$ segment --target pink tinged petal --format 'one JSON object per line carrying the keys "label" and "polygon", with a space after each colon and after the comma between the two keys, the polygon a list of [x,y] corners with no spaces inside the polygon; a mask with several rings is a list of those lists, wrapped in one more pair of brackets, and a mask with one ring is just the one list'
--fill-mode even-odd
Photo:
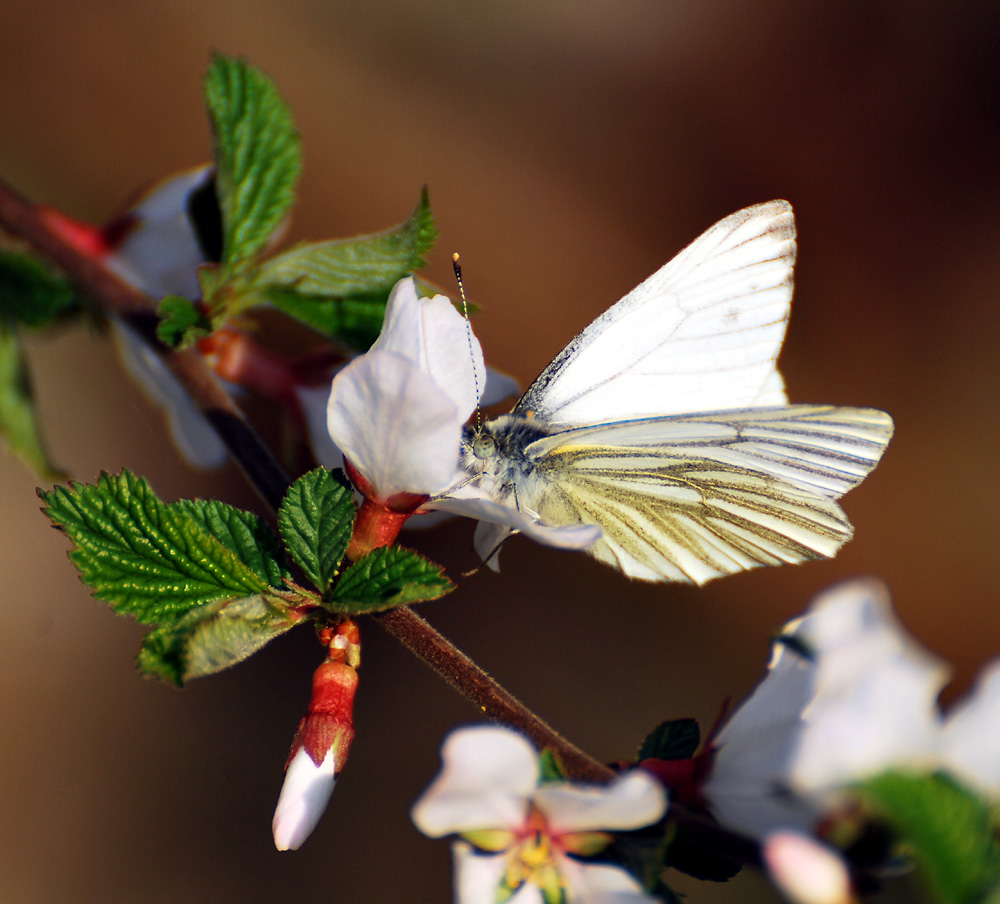
{"label": "pink tinged petal", "polygon": [[297,850],[312,832],[326,808],[335,784],[336,764],[332,749],[327,753],[321,764],[317,766],[303,747],[298,751],[288,767],[273,819],[272,826],[275,846],[280,851]]}
{"label": "pink tinged petal", "polygon": [[457,408],[460,420],[464,423],[475,409],[486,385],[486,372],[481,347],[464,317],[457,311],[447,297],[440,295],[429,298],[418,298],[414,279],[410,277],[398,282],[390,295],[382,332],[371,350],[390,351],[408,358],[430,376],[439,387],[450,396]]}
{"label": "pink tinged petal", "polygon": [[855,900],[852,890],[848,872],[842,859],[832,850],[799,833],[785,832],[771,835],[765,842],[763,848],[764,863],[777,888],[794,904],[848,904]]}
{"label": "pink tinged petal", "polygon": [[586,863],[565,858],[560,858],[560,868],[567,882],[567,904],[656,904],[662,900],[646,894],[641,885],[632,875],[622,868],[610,865]]}
{"label": "pink tinged petal", "polygon": [[208,470],[219,467],[227,460],[226,447],[185,390],[167,367],[160,356],[130,328],[116,319],[110,319],[112,329],[123,365],[151,403],[163,411],[172,441],[185,460],[194,467]]}
{"label": "pink tinged petal", "polygon": [[433,494],[449,484],[455,476],[461,435],[461,424],[454,403],[433,381],[408,359],[389,352],[370,352],[352,362],[334,378],[327,414],[328,429],[333,442],[342,449],[353,465],[373,486],[381,500],[401,492]]}
{"label": "pink tinged petal", "polygon": [[944,768],[994,801],[1000,798],[1000,660],[995,660],[984,668],[971,694],[957,705],[948,718],[942,734],[941,755]]}
{"label": "pink tinged petal", "polygon": [[[454,866],[454,900],[459,904],[495,904],[497,897],[497,891],[503,878],[507,863],[505,854],[479,854],[469,844],[457,842],[452,846]],[[508,900],[507,904],[544,904],[540,890],[536,886],[526,883]]]}
{"label": "pink tinged petal", "polygon": [[590,786],[566,783],[543,784],[534,794],[535,804],[548,818],[551,830],[556,835],[566,832],[637,829],[656,822],[666,813],[667,803],[662,785],[645,771],[636,770],[620,776],[607,785]]}
{"label": "pink tinged petal", "polygon": [[528,801],[539,780],[537,754],[529,742],[513,731],[493,726],[485,726],[454,731],[447,739],[442,749],[443,770],[412,808],[412,817],[419,830],[432,838],[450,834],[495,828],[518,829],[524,824]]}

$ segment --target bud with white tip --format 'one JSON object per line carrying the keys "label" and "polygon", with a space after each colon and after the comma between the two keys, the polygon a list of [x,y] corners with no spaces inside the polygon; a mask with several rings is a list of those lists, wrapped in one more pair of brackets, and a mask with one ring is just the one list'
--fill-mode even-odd
{"label": "bud with white tip", "polygon": [[286,775],[273,818],[272,827],[275,846],[281,851],[298,849],[310,835],[326,808],[337,776],[345,764],[354,735],[353,720],[353,703],[358,681],[356,666],[359,662],[357,629],[352,621],[340,626],[330,645],[330,656],[314,673],[312,694],[306,715],[299,724],[286,767]]}

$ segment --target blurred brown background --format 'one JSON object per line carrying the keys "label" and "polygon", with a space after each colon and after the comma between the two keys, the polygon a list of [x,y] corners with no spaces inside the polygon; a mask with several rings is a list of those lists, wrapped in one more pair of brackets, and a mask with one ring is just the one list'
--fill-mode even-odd
{"label": "blurred brown background", "polygon": [[[633,585],[588,560],[515,540],[505,551],[502,575],[480,574],[423,613],[568,736],[602,759],[627,758],[647,730],[663,718],[693,715],[708,724],[724,696],[742,697],[762,673],[770,633],[831,581],[863,573],[881,574],[891,585],[900,615],[916,636],[955,665],[959,688],[1000,648],[1000,470],[997,459],[1000,400],[1000,62],[1000,8],[994,3],[730,2],[347,2],[300,0],[216,3],[7,0],[0,23],[0,174],[23,192],[88,220],[105,219],[137,186],[209,156],[209,137],[198,91],[211,48],[242,54],[275,77],[296,114],[307,158],[292,238],[342,236],[380,229],[405,218],[426,182],[442,233],[428,275],[450,286],[449,252],[460,249],[487,358],[527,383],[572,335],[717,219],[747,204],[783,196],[796,206],[801,240],[795,305],[782,365],[792,400],[878,406],[894,414],[898,431],[881,467],[845,501],[857,536],[835,561],[745,574],[699,588]],[[3,631],[0,636],[0,900],[5,902],[444,901],[450,897],[448,847],[421,838],[408,822],[407,808],[436,769],[440,738],[476,712],[373,625],[367,625],[355,747],[323,823],[299,854],[276,854],[268,830],[283,763],[320,652],[306,631],[282,640],[250,662],[179,693],[139,679],[131,664],[142,631],[89,599],[65,557],[66,544],[37,511],[33,476],[10,458],[0,460]],[[147,476],[165,498],[209,494],[254,507],[236,472],[201,476],[179,465],[154,412],[121,375],[110,342],[78,331],[29,346],[54,458],[83,481],[125,465]],[[473,564],[470,523],[457,523],[410,540],[458,573]],[[681,883],[695,901],[774,900],[757,877],[747,876],[720,888]]]}

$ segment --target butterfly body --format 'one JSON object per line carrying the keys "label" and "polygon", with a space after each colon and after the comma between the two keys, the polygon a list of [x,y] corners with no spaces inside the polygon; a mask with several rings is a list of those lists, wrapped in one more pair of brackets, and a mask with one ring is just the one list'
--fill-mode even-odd
{"label": "butterfly body", "polygon": [[[634,578],[698,583],[752,567],[830,557],[853,533],[836,499],[863,479],[877,463],[892,434],[892,420],[880,410],[819,405],[788,405],[776,365],[790,308],[795,247],[793,217],[788,202],[776,201],[745,209],[721,221],[574,338],[528,389],[511,413],[466,429],[459,463],[479,492],[553,526],[592,524],[601,527],[602,537],[586,551]],[[489,560],[510,531],[504,525],[480,523],[476,549]]]}

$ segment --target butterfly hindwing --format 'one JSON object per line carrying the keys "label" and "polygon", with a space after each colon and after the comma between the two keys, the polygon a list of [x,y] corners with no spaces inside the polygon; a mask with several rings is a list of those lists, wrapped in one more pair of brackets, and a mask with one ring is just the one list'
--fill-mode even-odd
{"label": "butterfly hindwing", "polygon": [[635,578],[699,582],[759,565],[799,562],[832,556],[851,535],[851,528],[836,499],[863,479],[876,464],[891,436],[892,420],[882,412],[868,409],[797,405],[615,423],[559,432],[531,444],[525,451],[541,480],[536,498],[523,500],[548,524],[594,523],[602,527],[603,538],[587,551]]}

